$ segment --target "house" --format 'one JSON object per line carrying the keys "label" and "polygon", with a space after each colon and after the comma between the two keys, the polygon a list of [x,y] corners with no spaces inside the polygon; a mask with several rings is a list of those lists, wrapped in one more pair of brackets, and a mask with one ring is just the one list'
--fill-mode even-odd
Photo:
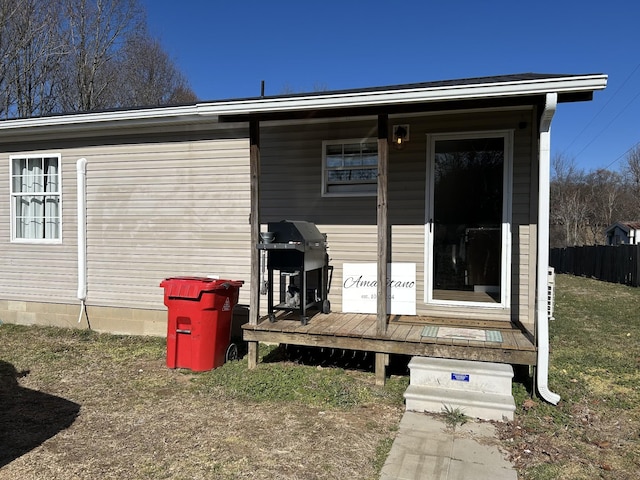
{"label": "house", "polygon": [[626,244],[635,245],[640,244],[640,222],[634,221],[621,221],[613,224],[606,229],[605,233],[607,245],[615,245]]}
{"label": "house", "polygon": [[[167,318],[159,282],[167,276],[212,275],[246,281],[238,301],[250,315],[242,333],[249,344],[249,366],[256,366],[258,341],[334,347],[375,352],[377,379],[384,378],[385,364],[393,353],[530,365],[537,368],[537,385],[542,397],[555,404],[560,398],[548,388],[547,290],[550,124],[559,103],[591,100],[595,91],[606,88],[606,74],[566,75],[530,73],[381,87],[207,102],[193,105],[65,115],[0,122],[0,199],[0,263],[0,320],[11,323],[86,326],[115,333],[165,335]],[[306,325],[285,317],[272,322],[265,319],[265,299],[260,293],[260,232],[282,219],[311,221],[327,238],[333,276],[329,287],[330,313],[314,315]],[[465,335],[428,334],[450,328],[464,329]],[[352,285],[369,287],[353,295]],[[497,332],[499,339],[486,338],[487,332]]]}

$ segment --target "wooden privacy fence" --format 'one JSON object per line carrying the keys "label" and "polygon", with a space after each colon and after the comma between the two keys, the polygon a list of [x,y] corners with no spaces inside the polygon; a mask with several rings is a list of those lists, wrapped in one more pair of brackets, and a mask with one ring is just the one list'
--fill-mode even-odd
{"label": "wooden privacy fence", "polygon": [[556,273],[564,273],[593,278],[604,281],[628,285],[636,287],[640,286],[639,274],[640,270],[640,245],[625,245],[612,246],[580,246],[560,248],[554,248],[550,250],[550,266],[554,267]]}

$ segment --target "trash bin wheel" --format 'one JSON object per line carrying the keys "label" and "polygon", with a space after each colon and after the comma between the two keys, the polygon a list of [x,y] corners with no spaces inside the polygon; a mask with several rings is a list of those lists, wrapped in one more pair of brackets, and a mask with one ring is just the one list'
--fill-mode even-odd
{"label": "trash bin wheel", "polygon": [[324,300],[322,304],[322,312],[323,314],[327,314],[330,313],[330,301],[328,300]]}
{"label": "trash bin wheel", "polygon": [[304,326],[308,324],[309,317],[307,316],[301,316],[300,319],[301,325],[303,325]]}
{"label": "trash bin wheel", "polygon": [[273,314],[269,314],[268,319],[269,317],[269,322],[274,323],[276,318],[275,315],[276,314],[271,313]]}
{"label": "trash bin wheel", "polygon": [[236,344],[235,343],[231,343],[228,347],[225,356],[225,361],[228,362],[238,360],[238,348]]}

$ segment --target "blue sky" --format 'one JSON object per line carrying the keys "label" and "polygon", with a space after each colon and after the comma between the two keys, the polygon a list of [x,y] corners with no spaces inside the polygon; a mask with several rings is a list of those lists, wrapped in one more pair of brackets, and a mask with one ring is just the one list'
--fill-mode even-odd
{"label": "blue sky", "polygon": [[149,27],[185,75],[199,98],[209,100],[252,97],[260,95],[260,82],[264,80],[267,95],[293,91],[308,91],[319,88],[332,90],[526,72],[579,74],[602,73],[609,75],[607,90],[596,92],[592,102],[559,105],[552,124],[552,155],[560,153],[575,159],[577,165],[586,170],[601,168],[620,169],[626,152],[640,142],[640,3],[636,0],[566,0],[523,2],[496,0],[418,1],[342,0],[305,1],[301,0],[141,0],[146,7]]}

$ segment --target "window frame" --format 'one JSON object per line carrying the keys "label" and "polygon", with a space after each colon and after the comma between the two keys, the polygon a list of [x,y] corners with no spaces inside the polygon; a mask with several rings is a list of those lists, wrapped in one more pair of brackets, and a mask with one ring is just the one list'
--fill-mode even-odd
{"label": "window frame", "polygon": [[[10,218],[10,227],[11,243],[32,244],[61,244],[63,235],[63,205],[62,192],[63,188],[62,181],[62,160],[61,153],[43,152],[41,153],[34,153],[14,154],[9,156],[9,180]],[[48,197],[53,197],[58,199],[57,206],[58,234],[56,238],[26,238],[17,236],[16,227],[17,216],[15,199],[21,196],[36,196],[44,199]],[[28,161],[32,159],[38,159],[42,161],[46,159],[55,159],[57,163],[57,190],[54,192],[14,192],[14,177],[21,175],[14,172],[14,160],[24,160]]]}
{"label": "window frame", "polygon": [[[323,197],[362,197],[377,196],[377,184],[379,155],[377,139],[371,138],[353,138],[349,139],[324,140],[322,143],[322,180],[321,193]],[[342,145],[343,153],[345,145],[355,145],[360,144],[361,153],[362,155],[362,146],[366,144],[371,144],[375,146],[376,166],[369,166],[361,165],[350,168],[343,167],[339,169],[335,168],[329,168],[327,165],[327,148],[331,145]],[[328,177],[328,172],[332,170],[356,170],[364,169],[376,170],[375,182],[347,182],[339,184],[329,182]],[[372,191],[363,190],[359,191],[355,190],[351,191],[347,191],[348,187],[356,185],[372,185]],[[343,185],[347,187],[344,191],[329,191],[332,185]]]}

